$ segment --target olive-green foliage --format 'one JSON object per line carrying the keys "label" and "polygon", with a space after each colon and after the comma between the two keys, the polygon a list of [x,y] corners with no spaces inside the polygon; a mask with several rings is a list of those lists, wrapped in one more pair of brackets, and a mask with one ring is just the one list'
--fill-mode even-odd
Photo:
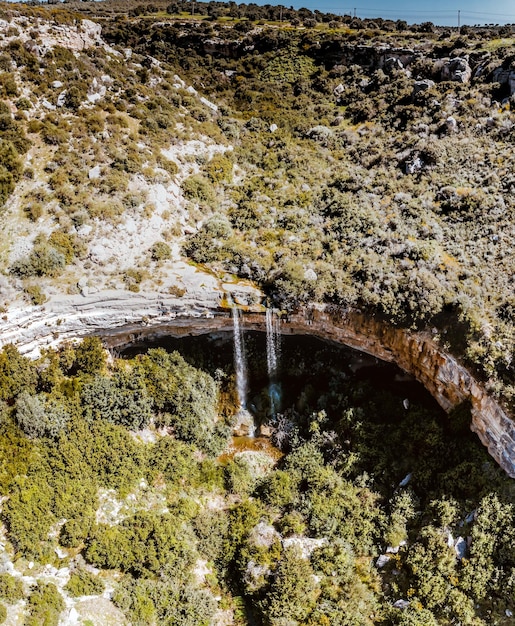
{"label": "olive-green foliage", "polygon": [[24,597],[23,585],[21,580],[9,574],[0,574],[0,598],[9,603],[15,603]]}
{"label": "olive-green foliage", "polygon": [[314,607],[317,594],[317,587],[314,577],[314,573],[308,561],[301,556],[295,549],[288,549],[284,552],[275,572],[274,578],[261,604],[261,608],[266,617],[267,622],[275,626],[285,623],[285,620],[293,620],[298,623],[306,620]]}
{"label": "olive-green foliage", "polygon": [[94,566],[110,569],[119,569],[141,576],[164,572],[171,577],[186,580],[190,569],[195,561],[194,538],[192,532],[174,516],[168,514],[158,515],[148,512],[140,512],[133,517],[125,519],[118,527],[99,525],[93,532],[85,552],[85,558]]}
{"label": "olive-green foliage", "polygon": [[56,586],[52,583],[46,584],[39,584],[36,590],[31,593],[28,600],[29,615],[24,623],[28,626],[57,626],[60,614],[65,607],[64,601]]}
{"label": "olive-green foliage", "polygon": [[100,578],[83,569],[78,569],[73,571],[68,582],[65,587],[65,589],[72,597],[76,597],[94,595],[100,595],[104,589],[104,584]]}
{"label": "olive-green foliage", "polygon": [[217,154],[208,163],[205,168],[205,172],[208,179],[213,183],[217,184],[223,181],[227,182],[231,182],[232,177],[233,163],[227,156]]}
{"label": "olive-green foliage", "polygon": [[17,349],[12,345],[6,345],[0,353],[0,399],[11,401],[17,398],[22,391],[30,394],[35,392],[37,383],[37,370],[34,363],[27,358],[20,355]]}
{"label": "olive-green foliage", "polygon": [[101,338],[93,336],[84,338],[80,344],[75,348],[74,355],[73,370],[82,374],[96,375],[100,373],[104,370],[106,363],[106,353],[103,347]]}
{"label": "olive-green foliage", "polygon": [[66,255],[51,244],[42,236],[38,236],[35,241],[31,252],[28,256],[16,261],[11,267],[11,272],[22,277],[37,276],[45,276],[54,277],[62,272],[66,264]]}
{"label": "olive-green foliage", "polygon": [[214,380],[207,374],[190,366],[177,352],[169,354],[162,349],[151,350],[137,361],[137,369],[142,373],[148,392],[160,414],[158,418],[158,422],[172,425],[177,438],[194,444],[208,452],[214,453],[219,450],[227,434],[222,427],[217,425],[217,389]]}
{"label": "olive-green foliage", "polygon": [[4,605],[0,603],[0,624],[5,622],[5,621],[7,618],[7,609]]}
{"label": "olive-green foliage", "polygon": [[215,194],[211,184],[207,179],[202,176],[197,174],[198,175],[193,175],[183,181],[181,187],[185,197],[193,202],[210,206],[212,206],[215,200]]}
{"label": "olive-green foliage", "polygon": [[136,581],[127,580],[117,589],[113,597],[115,604],[121,608],[135,626],[144,626],[151,623],[158,623],[167,626],[207,626],[212,622],[217,606],[216,602],[211,593],[205,590],[201,590],[189,585],[182,586],[172,579],[166,580],[158,580],[140,579]]}
{"label": "olive-green foliage", "polygon": [[29,297],[30,301],[33,305],[37,306],[41,305],[45,303],[47,298],[39,285],[27,285],[24,289],[24,291],[27,295]]}
{"label": "olive-green foliage", "polygon": [[157,261],[166,260],[171,258],[171,249],[169,245],[164,242],[160,241],[154,244],[151,249],[151,254],[152,260]]}
{"label": "olive-green foliage", "polygon": [[145,427],[151,418],[152,401],[147,392],[143,379],[132,372],[119,370],[112,377],[96,376],[91,383],[86,383],[82,389],[81,398],[86,419],[90,420],[97,420],[101,419],[114,424],[119,424],[135,430]]}
{"label": "olive-green foliage", "polygon": [[38,437],[45,437],[56,438],[60,432],[64,429],[66,424],[70,417],[63,404],[56,401],[43,401],[37,396],[32,396],[26,392],[22,392],[17,398],[15,406],[15,419],[17,423],[23,431],[29,438]]}
{"label": "olive-green foliage", "polygon": [[0,137],[0,206],[4,204],[10,194],[14,189],[16,183],[20,178],[22,171],[22,162],[16,149],[11,141],[7,141]]}
{"label": "olive-green foliage", "polygon": [[230,241],[234,234],[233,230],[229,221],[224,215],[216,214],[206,220],[199,231],[194,235],[188,239],[185,250],[188,255],[197,262],[202,263],[224,260],[231,257],[231,250]]}
{"label": "olive-green foliage", "polygon": [[282,50],[280,54],[275,55],[268,63],[259,76],[264,81],[272,83],[291,83],[308,79],[316,70],[316,66],[310,57],[300,54],[298,50],[292,45],[286,50]]}

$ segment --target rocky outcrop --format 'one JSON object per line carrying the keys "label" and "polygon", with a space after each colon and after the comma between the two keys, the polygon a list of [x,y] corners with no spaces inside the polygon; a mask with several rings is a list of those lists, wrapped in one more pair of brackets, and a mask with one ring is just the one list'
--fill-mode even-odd
{"label": "rocky outcrop", "polygon": [[472,70],[469,64],[469,60],[467,56],[463,57],[456,57],[446,61],[443,66],[441,72],[441,79],[445,81],[452,81],[456,82],[467,83],[470,81],[472,74]]}
{"label": "rocky outcrop", "polygon": [[[209,290],[202,294],[177,298],[158,294],[135,294],[128,292],[100,292],[88,297],[62,296],[41,307],[31,307],[23,311],[12,310],[5,315],[0,329],[0,345],[13,342],[23,353],[35,355],[45,346],[55,346],[66,340],[96,334],[102,336],[106,345],[112,349],[168,335],[177,336],[198,335],[215,331],[232,329],[232,320],[225,292]],[[320,306],[312,306],[282,320],[281,333],[311,335],[346,345],[397,365],[420,381],[447,412],[466,400],[471,403],[472,427],[497,463],[511,476],[515,478],[515,423],[465,367],[440,347],[429,334],[393,327],[377,319],[357,312]],[[259,303],[259,292],[248,285],[239,286],[225,285],[244,312],[245,329],[263,331],[265,327],[264,309]]]}

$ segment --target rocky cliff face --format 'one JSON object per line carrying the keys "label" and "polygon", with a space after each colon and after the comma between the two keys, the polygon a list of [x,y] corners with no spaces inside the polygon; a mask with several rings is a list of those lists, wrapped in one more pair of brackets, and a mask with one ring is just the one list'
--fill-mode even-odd
{"label": "rocky cliff face", "polygon": [[[35,355],[43,348],[95,333],[103,337],[105,345],[113,349],[166,335],[179,336],[195,335],[232,328],[230,310],[226,304],[224,291],[210,291],[202,295],[186,295],[180,298],[123,292],[101,292],[88,297],[63,296],[50,302],[43,307],[32,307],[24,311],[11,310],[4,318],[0,331],[0,345],[13,342],[24,354]],[[446,411],[468,400],[472,408],[472,428],[492,456],[509,475],[515,478],[515,423],[474,378],[455,358],[443,351],[429,335],[396,328],[355,311],[333,310],[327,307],[311,307],[282,320],[281,333],[313,335],[352,347],[386,361],[393,362],[420,381]],[[259,292],[250,286],[229,287],[233,298],[244,311],[244,325],[247,330],[265,330],[264,308],[259,304]]]}

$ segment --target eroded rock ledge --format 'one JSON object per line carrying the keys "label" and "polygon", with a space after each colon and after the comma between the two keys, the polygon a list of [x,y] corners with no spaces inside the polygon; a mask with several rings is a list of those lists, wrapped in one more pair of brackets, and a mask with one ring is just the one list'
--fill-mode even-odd
{"label": "eroded rock ledge", "polygon": [[[76,339],[92,334],[100,335],[111,349],[166,335],[179,336],[196,335],[232,328],[231,315],[223,293],[212,292],[177,298],[152,294],[133,294],[129,292],[101,292],[90,297],[60,296],[44,306],[10,311],[4,316],[0,329],[0,345],[14,343],[22,353],[34,356],[44,347],[54,347],[66,340]],[[282,333],[312,335],[352,347],[386,361],[393,362],[420,381],[446,412],[467,399],[472,404],[472,428],[492,456],[511,477],[515,478],[515,423],[502,408],[455,358],[443,351],[428,334],[393,327],[357,311],[334,310],[323,306],[311,306],[281,321]],[[249,330],[265,330],[264,308],[259,304],[259,292],[251,288],[232,289],[234,298],[244,311],[244,327]]]}

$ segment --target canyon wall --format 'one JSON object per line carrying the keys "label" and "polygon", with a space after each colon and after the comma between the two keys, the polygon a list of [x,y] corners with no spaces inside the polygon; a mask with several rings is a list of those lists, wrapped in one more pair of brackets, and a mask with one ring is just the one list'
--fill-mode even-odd
{"label": "canyon wall", "polygon": [[[102,337],[106,346],[112,350],[163,336],[189,336],[232,329],[231,314],[222,294],[212,292],[203,296],[176,298],[169,296],[158,297],[154,294],[133,294],[129,292],[98,293],[88,298],[63,296],[43,306],[7,312],[0,327],[0,345],[14,343],[22,353],[35,356],[45,347],[54,347],[65,341],[95,334]],[[446,412],[465,401],[471,403],[472,427],[491,455],[510,476],[515,478],[515,423],[496,401],[488,395],[480,383],[452,356],[444,352],[429,334],[394,327],[357,311],[348,311],[321,306],[313,306],[281,319],[281,333],[311,335],[346,345],[397,365],[424,385]],[[247,288],[240,292],[233,290],[233,297],[243,311],[244,329],[263,331],[265,327],[265,315],[256,291]]]}

